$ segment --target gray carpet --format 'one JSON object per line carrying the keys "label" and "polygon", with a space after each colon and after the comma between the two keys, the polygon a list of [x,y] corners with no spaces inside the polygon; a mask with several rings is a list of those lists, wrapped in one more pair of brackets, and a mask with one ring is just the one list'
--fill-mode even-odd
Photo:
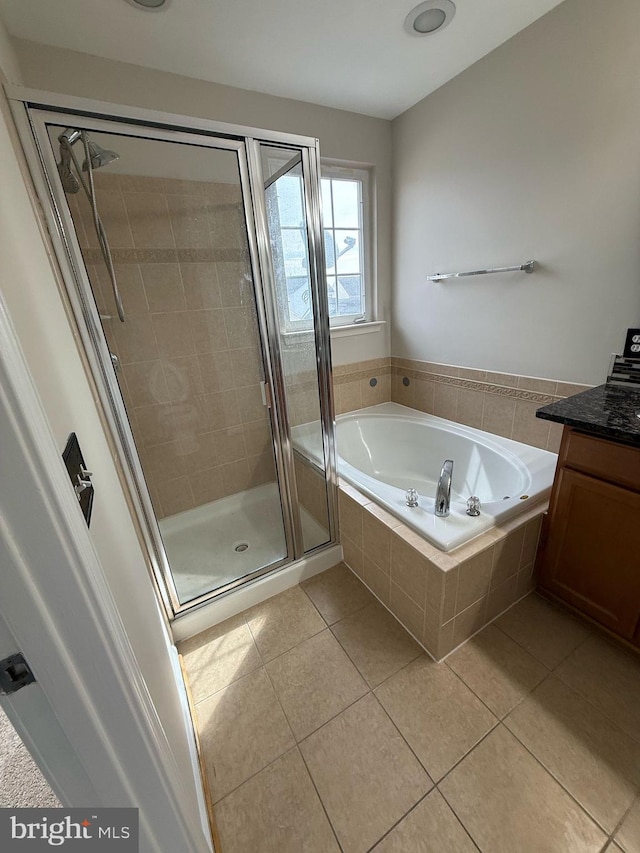
{"label": "gray carpet", "polygon": [[60,803],[2,710],[0,709],[0,808],[37,807],[59,807]]}

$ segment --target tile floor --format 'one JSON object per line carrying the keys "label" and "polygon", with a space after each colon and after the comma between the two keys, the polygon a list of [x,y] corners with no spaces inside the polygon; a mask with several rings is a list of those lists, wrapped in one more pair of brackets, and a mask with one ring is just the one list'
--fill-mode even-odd
{"label": "tile floor", "polygon": [[640,853],[640,661],[532,593],[439,664],[434,663],[343,564],[313,578],[180,645],[190,679],[224,853],[467,853],[479,850],[488,853]]}

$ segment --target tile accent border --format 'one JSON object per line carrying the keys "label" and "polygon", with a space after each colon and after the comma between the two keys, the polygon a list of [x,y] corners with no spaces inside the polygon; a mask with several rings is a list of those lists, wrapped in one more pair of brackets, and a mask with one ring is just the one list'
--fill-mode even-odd
{"label": "tile accent border", "polygon": [[340,524],[345,563],[432,657],[439,661],[535,588],[533,570],[543,516],[548,502],[540,502],[504,524],[487,532],[449,553],[444,553],[344,481],[340,479],[339,494]]}

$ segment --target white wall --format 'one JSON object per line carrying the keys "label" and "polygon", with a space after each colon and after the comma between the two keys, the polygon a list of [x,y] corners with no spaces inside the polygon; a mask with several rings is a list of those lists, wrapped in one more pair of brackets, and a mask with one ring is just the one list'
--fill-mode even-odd
{"label": "white wall", "polygon": [[[300,134],[319,138],[321,157],[366,164],[373,168],[377,198],[376,253],[378,315],[384,319],[389,312],[391,264],[390,237],[391,187],[391,125],[388,121],[349,112],[230,87],[17,39],[15,45],[25,85],[41,89],[244,125]],[[339,337],[333,343],[333,357],[336,364],[389,355],[388,324],[378,332],[349,338]]]}
{"label": "white wall", "polygon": [[[639,70],[640,4],[637,0],[568,0],[393,122],[394,163],[394,280],[392,322],[392,355],[593,384],[603,381],[611,352],[621,351],[627,327],[640,325],[640,74]],[[425,283],[427,273],[510,265],[534,258],[543,266],[539,273],[476,278],[455,282]]]}
{"label": "white wall", "polygon": [[[88,467],[93,471],[96,490],[91,527],[91,535],[110,587],[156,708],[172,745],[193,805],[193,820],[197,820],[196,792],[188,750],[188,743],[163,620],[95,403],[94,398],[59,291],[61,286],[57,271],[35,211],[35,202],[6,99],[0,88],[0,265],[2,294],[16,330],[55,440],[61,453],[70,432],[77,432]],[[0,22],[0,83],[5,66],[11,71],[10,56],[6,52],[7,39]]]}

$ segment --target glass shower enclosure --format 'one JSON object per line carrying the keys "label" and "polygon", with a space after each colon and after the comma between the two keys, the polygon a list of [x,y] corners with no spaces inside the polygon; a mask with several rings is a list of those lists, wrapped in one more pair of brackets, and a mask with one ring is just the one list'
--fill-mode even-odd
{"label": "glass shower enclosure", "polygon": [[[75,323],[96,382],[158,588],[170,617],[176,616],[337,541],[337,523],[328,317],[321,217],[317,140],[135,110],[47,96],[23,103],[20,123],[36,145],[27,153],[48,218]],[[298,304],[296,325],[289,320],[294,299]],[[306,306],[301,323],[299,304]]]}

